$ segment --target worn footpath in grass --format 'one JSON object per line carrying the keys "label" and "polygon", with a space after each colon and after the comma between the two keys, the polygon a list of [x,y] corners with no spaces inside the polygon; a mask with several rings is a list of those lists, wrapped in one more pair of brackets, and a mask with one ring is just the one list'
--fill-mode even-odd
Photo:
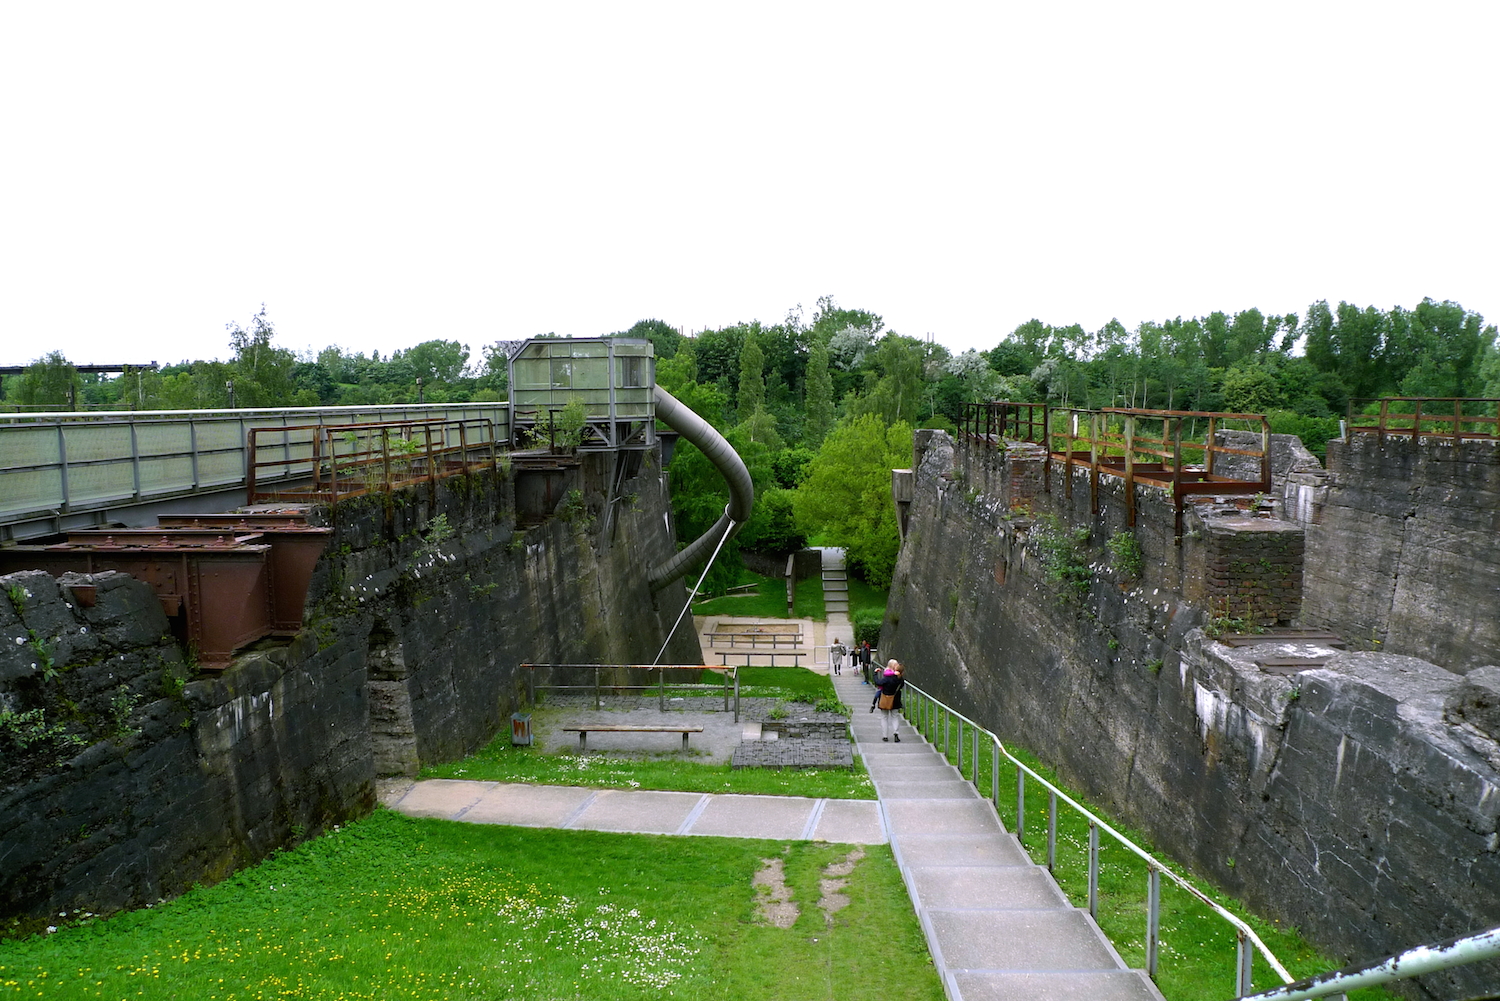
{"label": "worn footpath in grass", "polygon": [[[489,999],[605,1001],[670,997],[686,999],[941,999],[942,993],[888,847],[866,846],[844,889],[850,904],[827,920],[817,906],[820,869],[847,856],[850,846],[537,830],[414,819],[384,811],[172,902],[20,941],[0,942],[0,998],[120,998],[260,1001],[274,998],[463,1001]],[[781,858],[799,918],[788,929],[757,924],[752,879],[766,858]]]}
{"label": "worn footpath in grass", "polygon": [[[1156,982],[1168,1001],[1188,1001],[1233,996],[1236,941],[1234,928],[1168,879],[1162,879],[1159,970]],[[1101,832],[1098,923],[1130,967],[1144,968],[1147,868],[1135,855]],[[1291,928],[1250,915],[1243,905],[1173,864],[1175,872],[1249,925],[1296,979],[1314,975],[1345,965],[1322,955]],[[1087,907],[1088,821],[1059,801],[1055,879],[1074,905]],[[1023,842],[1034,862],[1045,865],[1048,816],[1048,791],[1029,780],[1026,794]],[[1009,751],[1159,860],[1168,861],[1142,835],[1108,817],[1081,796],[1059,783],[1054,773],[1026,751],[1007,744]],[[1000,758],[998,812],[1009,830],[1016,831],[1016,766]],[[963,761],[958,760],[958,728],[948,731],[948,756],[966,778],[975,779],[972,732],[964,735]],[[976,787],[988,798],[996,787],[989,742],[981,738]],[[1264,989],[1281,984],[1281,979],[1257,953],[1252,982]],[[1348,993],[1349,1001],[1386,1001],[1392,996],[1378,987]],[[944,742],[941,720],[927,734],[940,749]]]}

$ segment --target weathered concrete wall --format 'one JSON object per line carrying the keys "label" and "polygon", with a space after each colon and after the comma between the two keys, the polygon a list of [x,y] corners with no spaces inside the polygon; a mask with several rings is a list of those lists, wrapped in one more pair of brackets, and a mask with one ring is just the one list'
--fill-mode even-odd
{"label": "weathered concrete wall", "polygon": [[[62,583],[41,572],[0,577],[0,693],[0,786],[0,926],[23,931],[62,911],[106,912],[176,894],[374,808],[376,777],[467,754],[494,736],[524,690],[521,662],[650,662],[686,598],[680,584],[653,595],[644,583],[647,568],[676,550],[668,530],[665,488],[654,454],[624,458],[641,468],[615,468],[609,455],[585,457],[582,467],[567,471],[555,516],[522,532],[516,529],[513,476],[494,474],[449,479],[438,486],[343,502],[326,516],[336,532],[313,578],[304,628],[295,640],[242,656],[223,675],[197,678],[171,637],[159,603],[146,585],[121,574],[96,574],[97,605],[83,609]],[[684,627],[668,647],[666,662],[701,662],[695,633]]]}
{"label": "weathered concrete wall", "polygon": [[[1500,702],[1500,669],[1464,678],[1408,658],[1354,652],[1339,655],[1324,669],[1289,677],[1262,671],[1248,652],[1221,646],[1202,631],[1212,623],[1203,583],[1214,517],[1188,519],[1182,545],[1172,546],[1170,500],[1142,496],[1137,531],[1144,562],[1139,582],[1113,571],[1100,543],[1119,529],[1123,506],[1107,494],[1091,517],[1086,478],[1066,497],[1056,464],[1051,492],[1033,493],[1015,511],[1003,473],[1017,458],[959,449],[940,434],[923,445],[910,530],[897,567],[881,648],[906,663],[912,681],[1055,766],[1064,780],[1151,838],[1156,846],[1268,915],[1293,924],[1340,957],[1365,958],[1500,923],[1500,742],[1494,714]],[[1091,527],[1090,572],[1082,589],[1047,578],[1038,542],[1040,516],[1051,513],[1065,525]],[[1468,996],[1500,982],[1500,965],[1455,976],[1432,997]],[[1334,653],[1292,646],[1282,653]]]}
{"label": "weathered concrete wall", "polygon": [[1461,444],[1429,439],[1415,446],[1409,438],[1388,438],[1383,446],[1373,435],[1355,435],[1352,440],[1328,442],[1328,474],[1322,483],[1305,485],[1318,500],[1302,516],[1319,527],[1309,535],[1304,621],[1336,631],[1363,648],[1417,656],[1459,672],[1496,661],[1500,650],[1500,443],[1480,441]]}

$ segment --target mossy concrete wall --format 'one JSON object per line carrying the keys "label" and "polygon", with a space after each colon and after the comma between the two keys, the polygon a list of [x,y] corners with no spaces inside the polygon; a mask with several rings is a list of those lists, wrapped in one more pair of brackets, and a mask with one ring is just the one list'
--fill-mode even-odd
{"label": "mossy concrete wall", "polygon": [[[940,433],[918,444],[917,481],[907,537],[898,562],[880,647],[906,664],[909,680],[1055,767],[1064,781],[1149,838],[1155,846],[1266,915],[1292,924],[1336,957],[1363,959],[1500,924],[1500,668],[1459,675],[1411,658],[1292,645],[1278,652],[1332,655],[1327,667],[1290,676],[1266,671],[1256,661],[1268,648],[1232,649],[1207,634],[1220,626],[1206,604],[1215,512],[1187,517],[1183,542],[1174,546],[1171,498],[1141,493],[1135,532],[1143,558],[1138,576],[1121,573],[1104,543],[1123,528],[1124,505],[1107,493],[1092,513],[1087,479],[1075,479],[1070,498],[1056,463],[1049,493],[1033,478],[1009,482],[1006,470],[1023,467],[1016,454],[958,447]],[[1500,963],[1428,982],[1432,997],[1473,996],[1500,983]],[[1090,541],[1070,556],[1072,574],[1041,544],[1049,514],[1064,532],[1082,528]],[[1223,518],[1246,517],[1225,504]]]}
{"label": "mossy concrete wall", "polygon": [[[311,584],[302,632],[241,656],[221,675],[200,675],[172,638],[168,621],[148,585],[117,573],[57,580],[39,571],[0,578],[0,902],[0,932],[22,932],[79,910],[103,913],[172,896],[372,810],[377,777],[468,754],[499,731],[526,686],[521,662],[650,663],[687,596],[679,583],[654,594],[645,585],[648,567],[675,552],[663,475],[656,454],[589,455],[565,472],[555,514],[530,528],[517,529],[514,497],[519,473],[497,471],[349,501],[315,515],[336,529]],[[702,661],[690,622],[670,642],[663,662]],[[67,587],[70,582],[97,586],[96,604],[85,609]]]}

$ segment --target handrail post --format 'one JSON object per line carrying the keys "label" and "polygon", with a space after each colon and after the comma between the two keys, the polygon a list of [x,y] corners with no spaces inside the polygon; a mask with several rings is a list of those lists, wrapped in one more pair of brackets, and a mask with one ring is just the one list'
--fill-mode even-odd
{"label": "handrail post", "polygon": [[992,744],[992,794],[991,799],[998,812],[999,790],[999,748],[997,744]]}
{"label": "handrail post", "polygon": [[594,675],[594,681],[595,711],[601,710],[600,694],[600,669],[596,666],[593,671]]}
{"label": "handrail post", "polygon": [[1098,825],[1091,821],[1089,827],[1088,862],[1088,909],[1090,914],[1097,922],[1098,916],[1099,870],[1099,838]]}
{"label": "handrail post", "polygon": [[961,779],[963,778],[964,748],[964,725],[962,719],[957,723],[956,758],[956,766]]}
{"label": "handrail post", "polygon": [[1058,810],[1057,805],[1057,797],[1055,792],[1049,791],[1048,827],[1047,832],[1047,859],[1046,864],[1049,872],[1054,872],[1056,861],[1057,827]]}
{"label": "handrail post", "polygon": [[659,674],[659,711],[665,712],[665,669],[658,668]]}
{"label": "handrail post", "polygon": [[1154,981],[1157,974],[1159,958],[1160,887],[1160,871],[1153,866],[1149,869],[1148,876],[1147,926],[1146,931],[1146,971],[1148,976]]}
{"label": "handrail post", "polygon": [[979,731],[977,728],[972,735],[971,744],[971,756],[972,760],[971,769],[971,781],[978,792],[979,768]]}
{"label": "handrail post", "polygon": [[1016,801],[1017,817],[1015,832],[1018,842],[1022,842],[1025,826],[1025,772],[1017,767]]}
{"label": "handrail post", "polygon": [[943,755],[946,761],[948,755],[949,749],[951,726],[951,715],[944,712],[943,721]]}
{"label": "handrail post", "polygon": [[1237,929],[1237,945],[1236,984],[1235,989],[1237,998],[1249,994],[1252,989],[1252,975],[1253,951],[1250,947],[1244,931]]}
{"label": "handrail post", "polygon": [[[252,427],[247,430],[246,484],[246,503],[253,506],[256,502],[257,428]],[[131,427],[132,444],[134,448],[135,432],[135,426],[132,422]],[[139,498],[139,484],[137,482],[136,493]],[[137,464],[137,478],[138,476],[138,462]]]}

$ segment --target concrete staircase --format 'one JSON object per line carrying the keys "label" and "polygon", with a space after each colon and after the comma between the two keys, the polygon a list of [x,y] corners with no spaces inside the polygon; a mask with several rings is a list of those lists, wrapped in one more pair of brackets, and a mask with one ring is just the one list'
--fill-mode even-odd
{"label": "concrete staircase", "polygon": [[904,720],[899,725],[900,742],[882,743],[879,715],[868,712],[875,693],[853,674],[832,679],[842,700],[853,708],[852,727],[857,746],[875,783],[890,840],[948,998],[957,1001],[1162,1001],[1162,996],[1142,971],[1129,970],[1086,911],[1070,905],[1045,868],[1034,864],[1014,836],[1007,833],[992,804],[978,795],[973,786]]}
{"label": "concrete staircase", "polygon": [[[843,549],[826,547],[821,549],[822,559],[822,577],[825,608],[831,622],[835,614],[847,617],[849,612],[848,595],[849,589]],[[850,637],[844,637],[846,644]]]}

